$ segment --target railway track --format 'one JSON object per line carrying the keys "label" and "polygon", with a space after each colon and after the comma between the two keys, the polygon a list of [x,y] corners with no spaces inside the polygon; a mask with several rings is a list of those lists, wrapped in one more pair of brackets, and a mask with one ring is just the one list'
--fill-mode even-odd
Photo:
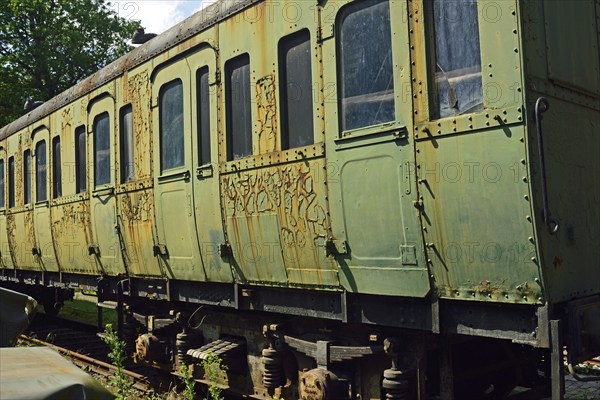
{"label": "railway track", "polygon": [[[20,338],[24,342],[33,345],[46,346],[52,348],[62,354],[84,370],[100,375],[108,380],[112,379],[116,370],[115,366],[111,364],[108,357],[109,347],[96,333],[96,327],[83,323],[66,319],[48,317],[43,314],[38,314],[30,326]],[[155,368],[144,366],[135,366],[131,369],[123,372],[131,379],[133,388],[144,394],[157,393],[168,391],[171,387],[172,375],[163,374]]]}

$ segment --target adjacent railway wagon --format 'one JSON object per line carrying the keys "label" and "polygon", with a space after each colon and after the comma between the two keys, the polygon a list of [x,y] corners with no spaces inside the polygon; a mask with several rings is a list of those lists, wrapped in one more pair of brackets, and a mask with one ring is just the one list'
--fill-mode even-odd
{"label": "adjacent railway wagon", "polygon": [[600,353],[600,161],[599,3],[595,1],[381,0],[220,0],[0,130],[0,222],[2,285],[35,294],[51,313],[73,288],[97,290],[101,307],[116,299],[122,322],[120,330],[136,360],[172,369],[183,363],[198,363],[212,352],[226,363],[226,385],[235,392],[256,397],[304,398],[472,399],[503,398],[515,385],[551,389],[554,400],[562,398],[562,347],[566,344],[571,363]]}

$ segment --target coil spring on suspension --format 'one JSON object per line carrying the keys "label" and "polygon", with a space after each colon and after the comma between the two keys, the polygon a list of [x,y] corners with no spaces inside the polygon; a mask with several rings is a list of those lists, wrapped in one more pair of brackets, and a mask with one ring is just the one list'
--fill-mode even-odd
{"label": "coil spring on suspension", "polygon": [[279,351],[270,346],[270,347],[262,351],[262,362],[264,366],[263,385],[270,390],[281,386],[285,383],[285,377],[281,357]]}
{"label": "coil spring on suspension", "polygon": [[411,388],[410,381],[406,375],[402,370],[393,368],[384,370],[384,378],[382,384],[382,386],[385,391],[387,400],[410,400],[411,394]]}
{"label": "coil spring on suspension", "polygon": [[175,345],[176,347],[176,362],[178,366],[192,364],[191,357],[187,355],[188,350],[194,347],[194,340],[198,336],[191,334],[189,334],[184,331],[176,335],[176,341]]}

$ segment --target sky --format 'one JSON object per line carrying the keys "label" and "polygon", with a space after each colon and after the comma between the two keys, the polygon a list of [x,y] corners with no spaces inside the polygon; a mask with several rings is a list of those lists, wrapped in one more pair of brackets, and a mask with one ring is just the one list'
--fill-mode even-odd
{"label": "sky", "polygon": [[182,21],[197,11],[213,3],[216,0],[183,0],[171,1],[149,0],[109,0],[112,8],[122,17],[126,19],[139,20],[147,33],[155,33],[160,34],[176,24]]}

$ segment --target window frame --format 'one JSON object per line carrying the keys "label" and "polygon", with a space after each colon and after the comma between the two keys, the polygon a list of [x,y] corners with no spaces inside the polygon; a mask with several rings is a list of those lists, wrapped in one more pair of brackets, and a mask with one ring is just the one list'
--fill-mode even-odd
{"label": "window frame", "polygon": [[[159,130],[158,134],[159,144],[159,163],[161,175],[162,174],[180,169],[185,168],[186,164],[185,116],[185,89],[183,81],[181,78],[176,78],[162,84],[159,90],[158,99],[158,106]],[[163,124],[164,119],[163,112],[164,107],[163,102],[165,92],[175,86],[177,83],[181,89],[181,134],[178,143],[181,143],[181,151],[178,155],[182,157],[181,164],[165,167],[166,154],[164,152],[167,148],[164,144],[164,138],[165,136]]]}
{"label": "window frame", "polygon": [[[120,161],[119,166],[119,182],[122,184],[137,180],[136,179],[135,170],[135,146],[133,130],[133,108],[131,103],[121,107],[119,111],[119,157]],[[125,116],[130,113],[130,124],[125,123]]]}
{"label": "window frame", "polygon": [[[428,2],[424,2],[425,12],[424,24],[425,26],[425,39],[424,43],[427,86],[427,109],[428,113],[427,117],[429,121],[438,121],[438,120],[459,118],[471,114],[480,113],[486,109],[485,94],[485,81],[483,71],[484,64],[481,39],[482,33],[482,27],[480,17],[479,0],[474,0],[476,9],[477,25],[477,36],[479,51],[480,82],[482,90],[481,95],[481,108],[474,110],[468,109],[460,113],[446,115],[442,115],[438,98],[438,91],[436,82],[437,62],[435,17],[434,12],[433,3]],[[454,2],[454,5],[459,4],[459,2]]]}
{"label": "window frame", "polygon": [[[315,141],[314,116],[313,103],[313,87],[314,83],[313,76],[312,48],[311,41],[312,39],[310,30],[307,27],[300,30],[279,38],[278,46],[279,91],[278,91],[280,107],[279,117],[281,121],[280,128],[280,134],[281,150],[288,150],[313,145]],[[310,131],[310,142],[305,144],[291,143],[292,134],[290,132],[290,111],[287,73],[288,67],[286,57],[288,51],[303,44],[308,42],[309,54],[308,52],[309,86],[303,90],[308,89],[308,93],[310,116],[305,117],[309,122],[309,128],[305,129]],[[304,135],[294,135],[293,137],[297,140]],[[301,93],[304,88],[300,88]]]}
{"label": "window frame", "polygon": [[196,107],[197,129],[197,163],[199,167],[209,165],[212,161],[212,153],[211,148],[212,144],[211,135],[211,104],[210,81],[210,69],[208,65],[204,65],[196,70]]}
{"label": "window frame", "polygon": [[[230,59],[225,62],[225,97],[226,119],[226,158],[227,162],[238,161],[238,160],[253,156],[254,148],[253,116],[252,107],[252,75],[250,54],[246,52]],[[244,153],[236,158],[234,152],[236,149],[236,141],[234,141],[232,116],[234,112],[232,100],[234,93],[232,90],[232,74],[234,69],[247,68],[248,72],[247,76],[248,80],[243,84],[248,83],[248,96],[244,106],[248,110],[247,115],[248,121],[245,121],[247,130],[241,136],[245,141],[249,141],[250,149],[244,148]],[[236,137],[240,137],[239,133]]]}
{"label": "window frame", "polygon": [[[52,140],[52,195],[52,199],[57,199],[62,197],[62,167],[61,162],[62,158],[61,149],[62,149],[60,136],[55,136]],[[56,150],[58,145],[58,151]]]}
{"label": "window frame", "polygon": [[[93,140],[93,161],[94,169],[93,174],[94,180],[93,184],[94,190],[111,185],[113,181],[112,172],[111,131],[111,121],[110,114],[107,110],[94,116],[92,124]],[[98,124],[102,121],[101,118],[106,118],[107,122],[107,133],[106,133],[108,141],[106,148],[98,148],[100,138],[105,139],[98,134]],[[104,176],[99,174],[101,171],[99,163],[99,151],[106,151],[108,156],[104,158],[101,163],[103,167],[107,167],[108,171],[108,179],[99,182],[99,178]]]}
{"label": "window frame", "polygon": [[14,208],[16,205],[15,181],[15,159],[14,155],[8,158],[7,178],[8,182],[8,208]]}
{"label": "window frame", "polygon": [[[48,200],[48,161],[47,144],[45,139],[43,139],[38,141],[35,145],[35,198],[36,203],[44,202]],[[43,154],[43,158],[44,162],[43,167],[43,173],[44,197],[40,198],[42,180],[40,180],[40,171],[39,171],[41,156],[40,158],[40,154]],[[43,145],[43,152],[39,147]]]}
{"label": "window frame", "polygon": [[[85,125],[81,125],[74,130],[75,163],[75,194],[84,193],[87,191],[87,143],[87,134]],[[82,150],[80,139],[83,138],[83,148]]]}
{"label": "window frame", "polygon": [[32,159],[31,153],[31,149],[26,149],[23,153],[22,163],[23,173],[22,181],[23,183],[23,206],[27,206],[32,204],[32,181],[31,177],[32,173],[32,167],[31,163]]}
{"label": "window frame", "polygon": [[402,81],[397,68],[394,67],[400,64],[399,51],[394,51],[396,44],[395,33],[398,28],[393,18],[396,10],[394,5],[393,0],[378,0],[387,3],[389,15],[390,43],[391,55],[391,73],[393,88],[391,90],[393,102],[393,111],[394,115],[391,120],[370,125],[366,125],[348,129],[344,125],[343,101],[344,97],[342,96],[344,79],[342,70],[343,62],[343,54],[341,41],[343,37],[342,32],[343,25],[342,21],[348,14],[350,9],[354,7],[360,8],[367,4],[366,2],[357,2],[355,1],[344,4],[339,10],[336,15],[334,27],[335,37],[337,103],[336,107],[338,115],[338,136],[335,142],[351,137],[355,137],[394,130],[404,130],[406,127],[402,121],[402,117],[400,95],[400,88]]}

